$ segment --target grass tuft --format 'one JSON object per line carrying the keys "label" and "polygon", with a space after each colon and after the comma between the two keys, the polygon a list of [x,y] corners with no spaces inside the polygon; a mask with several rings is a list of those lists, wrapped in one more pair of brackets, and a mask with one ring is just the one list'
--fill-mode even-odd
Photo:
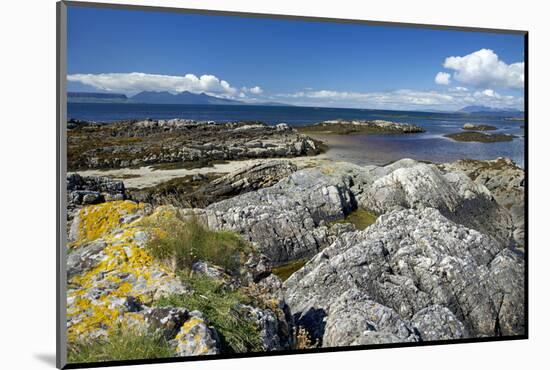
{"label": "grass tuft", "polygon": [[252,320],[246,318],[246,313],[241,305],[252,304],[252,299],[239,290],[233,290],[220,282],[204,276],[194,276],[188,277],[186,274],[183,278],[187,285],[191,287],[193,294],[171,295],[160,299],[156,304],[161,307],[166,306],[184,307],[190,311],[197,310],[203,313],[210,323],[218,332],[221,341],[222,353],[239,353],[263,350],[258,328]]}
{"label": "grass tuft", "polygon": [[150,221],[147,225],[155,230],[146,246],[149,253],[157,259],[170,263],[175,271],[191,270],[193,263],[199,261],[206,261],[221,267],[234,274],[238,274],[242,261],[252,249],[251,245],[246,242],[237,234],[227,231],[211,231],[205,227],[195,218],[184,221],[176,214],[171,217],[160,217],[153,221]]}
{"label": "grass tuft", "polygon": [[90,341],[75,342],[68,344],[68,359],[69,363],[81,363],[139,359],[168,358],[174,356],[173,350],[160,331],[153,333],[145,332],[129,327],[118,327],[110,332],[107,338]]}

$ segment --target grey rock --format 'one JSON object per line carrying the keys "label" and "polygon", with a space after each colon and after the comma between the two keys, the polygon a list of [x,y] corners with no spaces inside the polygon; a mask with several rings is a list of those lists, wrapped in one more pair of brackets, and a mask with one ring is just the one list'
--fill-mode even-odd
{"label": "grey rock", "polygon": [[67,206],[70,210],[85,205],[101,203],[105,201],[122,200],[126,199],[125,188],[123,182],[119,180],[115,180],[105,177],[93,177],[95,176],[83,177],[76,173],[69,173],[66,178],[67,192]]}
{"label": "grey rock", "polygon": [[73,277],[91,269],[97,265],[101,261],[104,256],[103,250],[107,245],[104,240],[98,239],[81,247],[73,249],[69,249],[67,257],[67,277],[69,281]]}
{"label": "grey rock", "polygon": [[[320,329],[317,335],[324,335],[324,322],[333,322],[341,319],[330,317],[340,312],[331,310],[343,293],[356,289],[364,293],[364,302],[373,301],[393,310],[405,321],[410,321],[420,311],[430,306],[439,305],[450,310],[464,326],[469,337],[493,336],[500,333],[519,334],[524,333],[523,288],[523,261],[521,255],[503,247],[488,236],[450,221],[432,208],[393,211],[379,217],[378,221],[363,231],[344,234],[330,246],[315,256],[284,283],[286,300],[295,316],[296,324]],[[440,336],[449,335],[444,329]]]}
{"label": "grey rock", "polygon": [[464,326],[448,308],[438,305],[430,306],[419,311],[412,317],[411,324],[418,332],[422,341],[432,341],[458,339],[464,338],[469,336]]}
{"label": "grey rock", "polygon": [[[260,158],[293,157],[319,154],[321,150],[317,141],[299,133],[286,125],[271,126],[258,122],[234,122],[220,123],[205,121],[195,121],[182,119],[114,122],[108,125],[89,125],[76,127],[70,134],[71,147],[74,148],[75,155],[68,159],[68,168],[72,170],[95,168],[119,168],[133,166],[141,166],[153,164],[182,162],[192,164],[202,163],[206,165],[215,161]],[[87,135],[77,135],[78,130],[85,130]]]}
{"label": "grey rock", "polygon": [[505,208],[498,204],[489,190],[484,186],[473,181],[461,171],[446,172],[440,171],[436,165],[421,163],[408,160],[403,160],[395,163],[374,174],[379,176],[363,193],[357,196],[359,205],[365,208],[381,214],[397,209],[408,208],[416,208],[421,209],[427,207],[436,208],[447,218],[468,227],[490,235],[504,245],[509,245],[512,241],[513,223],[510,215]]}
{"label": "grey rock", "polygon": [[156,307],[145,310],[143,313],[145,320],[151,329],[156,330],[160,330],[168,341],[172,339],[178,334],[183,324],[190,318],[189,312],[185,309],[176,307]]}
{"label": "grey rock", "polygon": [[215,328],[209,326],[207,321],[204,319],[200,313],[194,311],[190,313],[190,318],[181,327],[174,340],[177,356],[188,356],[207,355],[220,354],[220,340]]}
{"label": "grey rock", "polygon": [[525,185],[524,174],[524,170],[516,165],[511,159],[505,158],[496,158],[498,159],[485,161],[479,160],[462,160],[450,163],[440,165],[440,168],[445,171],[459,171],[464,173],[470,177],[475,183],[485,186],[491,193],[494,197],[496,201],[510,213],[514,227],[513,237],[517,244],[523,247],[525,243],[524,238],[525,228],[524,224],[525,208],[525,194],[524,189]]}
{"label": "grey rock", "polygon": [[199,216],[211,229],[227,229],[242,234],[245,238],[254,243],[267,258],[272,266],[291,260],[310,257],[332,242],[334,238],[330,233],[328,227],[320,224],[342,218],[354,208],[353,195],[350,191],[350,179],[345,176],[328,176],[317,170],[303,170],[294,173],[273,186],[244,194],[212,204],[203,210],[184,210],[183,214]]}
{"label": "grey rock", "polygon": [[197,196],[202,195],[203,198],[211,198],[219,200],[240,194],[271,186],[290,175],[297,170],[296,165],[288,161],[276,160],[272,160],[253,165],[228,174],[217,179],[203,186],[197,190]]}
{"label": "grey rock", "polygon": [[415,333],[413,328],[392,309],[369,299],[365,293],[358,290],[352,289],[339,297],[335,303],[331,305],[324,332],[322,343],[323,347],[349,346],[388,343],[416,342],[420,340],[419,336]]}

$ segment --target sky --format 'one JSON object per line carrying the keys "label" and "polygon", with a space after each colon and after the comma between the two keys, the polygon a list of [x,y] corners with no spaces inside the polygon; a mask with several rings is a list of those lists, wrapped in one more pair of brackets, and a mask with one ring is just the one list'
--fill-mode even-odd
{"label": "sky", "polygon": [[426,110],[454,110],[470,105],[482,105],[498,108],[523,109],[524,83],[524,51],[523,36],[519,35],[441,30],[359,24],[348,24],[313,21],[256,18],[75,7],[68,8],[68,36],[67,65],[68,91],[118,92],[130,96],[142,91],[168,91],[172,93],[187,91],[252,102],[279,102],[297,105],[378,109]]}

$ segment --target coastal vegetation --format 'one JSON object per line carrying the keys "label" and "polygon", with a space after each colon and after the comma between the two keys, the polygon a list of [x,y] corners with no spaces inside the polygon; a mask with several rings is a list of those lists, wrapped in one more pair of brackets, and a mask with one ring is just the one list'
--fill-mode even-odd
{"label": "coastal vegetation", "polygon": [[286,124],[271,126],[256,121],[233,122],[222,124],[211,122],[180,119],[164,120],[122,121],[103,125],[81,121],[71,121],[67,134],[68,153],[67,158],[69,172],[84,169],[105,169],[150,166],[161,169],[194,168],[198,165],[205,167],[231,160],[273,157],[291,157],[317,155],[323,151],[319,141],[300,134]]}
{"label": "coastal vegetation", "polygon": [[484,143],[505,142],[512,141],[517,136],[506,134],[492,134],[474,131],[468,131],[470,132],[453,133],[444,135],[445,137],[461,142],[477,142]]}
{"label": "coastal vegetation", "polygon": [[154,257],[172,267],[174,271],[191,271],[195,262],[202,261],[210,262],[237,275],[244,259],[248,254],[253,252],[253,248],[239,236],[229,231],[213,231],[206,229],[194,216],[184,221],[176,211],[169,209],[159,215],[145,220],[143,225],[151,230],[151,236],[146,245],[146,250]]}
{"label": "coastal vegetation", "polygon": [[490,125],[483,124],[479,124],[466,123],[463,127],[464,130],[483,131],[488,131],[495,130],[498,128],[497,127]]}
{"label": "coastal vegetation", "polygon": [[239,353],[262,350],[262,344],[257,325],[247,318],[248,312],[242,306],[251,304],[253,299],[238,289],[234,289],[220,281],[204,276],[197,276],[189,277],[185,272],[181,277],[191,290],[190,294],[171,295],[160,299],[155,305],[162,307],[183,307],[190,311],[201,311],[216,330],[221,340],[221,350],[225,353]]}
{"label": "coastal vegetation", "polygon": [[361,134],[365,135],[374,134],[397,134],[420,133],[425,131],[421,127],[416,125],[379,120],[367,121],[355,121],[336,120],[332,121],[326,121],[311,125],[301,126],[297,127],[298,132],[305,134],[334,135],[357,135]]}
{"label": "coastal vegetation", "polygon": [[108,337],[97,340],[80,341],[69,343],[68,350],[68,361],[71,363],[81,363],[143,359],[169,358],[174,356],[174,351],[160,331],[154,332],[145,332],[130,325],[119,325],[108,332]]}

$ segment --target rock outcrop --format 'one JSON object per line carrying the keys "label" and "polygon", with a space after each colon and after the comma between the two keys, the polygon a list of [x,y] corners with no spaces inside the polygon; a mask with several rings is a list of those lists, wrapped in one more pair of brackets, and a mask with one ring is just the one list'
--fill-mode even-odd
{"label": "rock outcrop", "polygon": [[467,123],[463,125],[463,129],[465,130],[482,131],[486,131],[495,130],[498,128],[496,127],[491,125],[479,124]]}
{"label": "rock outcrop", "polygon": [[67,190],[67,202],[68,208],[74,208],[83,205],[95,204],[107,201],[120,200],[126,199],[125,187],[122,180],[115,180],[105,177],[83,177],[76,173],[67,174],[66,182]]}
{"label": "rock outcrop", "polygon": [[[177,212],[174,208],[159,207],[153,210],[151,206],[126,200],[81,207],[73,223],[71,240],[67,255],[67,330],[69,343],[84,343],[108,337],[117,327],[132,328],[145,335],[152,332],[160,332],[170,344],[175,356],[189,356],[218,354],[227,351],[216,327],[203,312],[188,310],[184,307],[159,304],[163,298],[174,296],[190,297],[196,294],[186,280],[174,273],[173,269],[160,260],[153,258],[145,246],[151,233],[150,223],[168,216],[172,212]],[[265,274],[269,282],[260,286],[245,277],[258,274],[253,272],[257,264],[247,267],[250,271],[240,277],[231,276],[221,268],[199,261],[192,266],[195,275],[205,274],[205,278],[215,280],[222,285],[228,284],[227,289],[239,290],[248,297],[246,306],[236,306],[230,309],[242,311],[242,317],[254,330],[262,349],[266,351],[288,349],[292,341],[293,320],[290,312],[279,291],[281,283],[276,277]]]}
{"label": "rock outcrop", "polygon": [[383,214],[396,209],[407,208],[420,208],[429,207],[438,209],[443,215],[451,220],[494,237],[498,241],[505,245],[511,244],[513,228],[511,217],[507,210],[496,201],[490,191],[480,183],[473,181],[461,171],[440,171],[436,165],[422,163],[410,160],[402,160],[382,168],[371,169],[371,176],[363,193],[357,195],[359,205],[379,214]]}
{"label": "rock outcrop", "polygon": [[383,120],[345,120],[340,119],[336,120],[330,120],[317,123],[312,125],[304,126],[299,128],[299,132],[326,134],[403,134],[421,133],[426,131],[420,126],[407,123],[401,123]]}
{"label": "rock outcrop", "polygon": [[342,341],[346,343],[382,343],[400,341],[524,334],[524,266],[522,253],[504,247],[488,236],[450,221],[433,208],[392,211],[379,217],[375,224],[362,231],[343,234],[329,247],[318,254],[284,283],[286,298],[295,316],[296,324],[304,327],[323,341],[323,346],[331,346]]}
{"label": "rock outcrop", "polygon": [[297,171],[273,186],[244,194],[213,204],[204,209],[190,209],[185,211],[188,216],[199,216],[210,229],[225,229],[237,232],[254,243],[268,259],[271,265],[277,265],[292,260],[310,257],[335,240],[326,222],[338,220],[355,208],[353,195],[350,191],[350,179],[345,176],[329,176],[316,169]]}
{"label": "rock outcrop", "polygon": [[[525,334],[523,240],[524,171],[505,158],[492,161],[462,161],[436,165],[405,159],[386,166],[359,166],[342,163],[321,164],[317,167],[299,170],[287,161],[272,161],[201,183],[195,190],[208,200],[203,208],[153,207],[149,204],[118,200],[90,205],[79,203],[69,234],[67,312],[68,340],[103,338],[114,325],[130,321],[147,330],[160,330],[179,356],[226,353],[223,334],[209,316],[208,305],[195,312],[184,304],[197,293],[190,281],[175,275],[172,268],[153,258],[145,247],[150,236],[146,221],[172,214],[184,222],[194,217],[210,229],[235,231],[256,246],[258,253],[250,253],[238,274],[202,260],[190,264],[190,276],[214,280],[216,287],[246,294],[247,299],[232,306],[246,325],[251,325],[258,340],[252,350],[272,351],[293,348],[295,328],[304,328],[312,339],[325,347],[428,341]],[[349,224],[333,224],[359,207],[379,215],[375,223],[360,232]],[[102,181],[75,177],[70,179],[73,191],[92,191],[114,194],[121,190]],[[296,260],[308,262],[283,283],[269,269]],[[236,125],[235,131],[264,130],[264,126]],[[184,297],[181,305],[159,301],[174,295]],[[188,123],[176,122],[161,127],[169,132],[176,127],[183,130]],[[146,121],[138,130],[157,130],[153,123]],[[289,128],[282,126],[273,128],[286,133]]]}
{"label": "rock outcrop", "polygon": [[140,189],[129,189],[127,193],[129,198],[136,201],[149,203],[153,205],[172,205],[186,208],[205,207],[211,204],[234,196],[274,185],[279,181],[297,170],[297,166],[288,161],[280,160],[272,160],[252,165],[237,171],[224,175],[192,175],[181,178],[177,178],[152,187]]}
{"label": "rock outcrop", "polygon": [[256,158],[291,157],[317,154],[321,152],[320,142],[298,133],[286,124],[271,126],[258,122],[232,122],[228,123],[204,122],[180,119],[152,120],[119,122],[105,125],[79,125],[68,131],[68,169],[77,170],[100,168],[118,168],[134,166],[157,165],[179,163],[185,166],[205,166],[217,161]]}
{"label": "rock outcrop", "polygon": [[[519,224],[514,225],[507,205],[497,201],[491,192],[479,181],[473,181],[465,172],[409,159],[405,159],[383,167],[373,166],[363,167],[342,163],[297,171],[272,186],[243,194],[212,204],[203,209],[187,209],[183,213],[190,217],[197,216],[212,229],[225,229],[237,232],[256,245],[267,258],[269,265],[274,266],[291,261],[310,257],[331,243],[343,230],[330,222],[342,219],[358,207],[379,214],[384,214],[394,210],[436,208],[448,219],[488,235],[504,246],[514,244],[512,236]],[[221,183],[234,178],[240,183],[246,176],[240,173],[227,175]]]}
{"label": "rock outcrop", "polygon": [[439,165],[445,171],[460,171],[465,173],[476,183],[482,185],[488,189],[500,205],[510,212],[514,226],[514,239],[520,246],[524,246],[524,236],[525,228],[524,224],[525,212],[525,195],[524,191],[525,187],[524,171],[511,160],[507,158],[496,158],[498,159],[485,161],[479,160],[462,160],[450,163]]}

